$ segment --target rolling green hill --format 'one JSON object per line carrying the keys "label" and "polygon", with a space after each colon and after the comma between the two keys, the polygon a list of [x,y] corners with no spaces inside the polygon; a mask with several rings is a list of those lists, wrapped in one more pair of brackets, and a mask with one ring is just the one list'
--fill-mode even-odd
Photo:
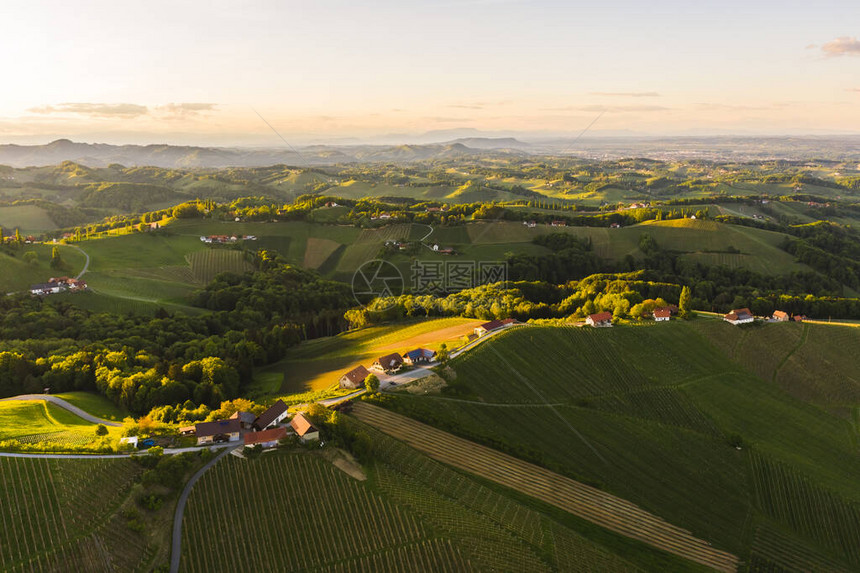
{"label": "rolling green hill", "polygon": [[[820,370],[855,373],[854,357],[840,357],[835,348],[819,363],[808,353],[804,359],[808,367],[792,377],[784,364],[799,359],[797,324],[773,324],[755,328],[735,328],[716,320],[605,329],[521,327],[487,342],[452,363],[457,398],[397,395],[384,398],[383,405],[450,431],[504,450],[627,499],[725,550],[767,567],[786,559],[798,570],[808,558],[824,569],[834,562],[847,571],[860,566],[860,554],[855,549],[860,536],[860,492],[855,477],[860,469],[856,426],[809,403],[822,395],[838,396],[840,408],[858,408],[852,381],[829,377]],[[830,347],[838,339],[845,345],[848,327],[808,325],[809,352]],[[832,518],[845,524],[829,529]],[[772,366],[756,366],[754,356]],[[796,547],[783,554],[778,547]],[[765,374],[777,371],[776,381]]]}

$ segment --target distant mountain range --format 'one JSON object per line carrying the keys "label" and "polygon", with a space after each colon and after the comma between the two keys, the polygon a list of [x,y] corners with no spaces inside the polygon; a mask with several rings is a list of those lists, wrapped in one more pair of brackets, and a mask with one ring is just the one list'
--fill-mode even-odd
{"label": "distant mountain range", "polygon": [[92,167],[104,167],[114,163],[129,166],[155,166],[165,168],[195,168],[258,167],[279,164],[295,166],[322,165],[355,162],[404,162],[499,153],[521,155],[528,145],[511,138],[467,138],[461,140],[437,144],[407,145],[316,145],[298,149],[278,148],[239,148],[160,145],[121,145],[78,143],[63,138],[44,145],[0,145],[0,164],[19,167],[54,165],[67,160]]}
{"label": "distant mountain range", "polygon": [[[279,164],[300,167],[369,162],[387,162],[400,163],[429,160],[491,157],[518,158],[532,156],[562,154],[588,159],[617,159],[627,157],[639,157],[664,160],[699,159],[727,161],[775,159],[798,160],[826,159],[839,161],[860,160],[860,136],[775,136],[599,137],[589,134],[579,140],[571,138],[536,139],[524,142],[513,137],[489,137],[482,133],[470,135],[468,129],[424,133],[425,142],[395,145],[359,143],[310,145],[296,148],[209,147],[159,144],[145,145],[122,145],[81,143],[62,138],[45,145],[0,145],[0,164],[14,167],[45,166],[70,161],[91,167],[105,167],[112,164],[174,168],[262,167]],[[453,135],[461,136],[436,143],[431,140]]]}

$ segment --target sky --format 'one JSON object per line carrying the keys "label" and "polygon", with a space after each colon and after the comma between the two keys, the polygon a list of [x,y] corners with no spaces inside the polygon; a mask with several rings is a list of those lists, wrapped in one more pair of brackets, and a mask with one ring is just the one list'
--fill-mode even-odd
{"label": "sky", "polygon": [[0,143],[46,143],[60,137],[87,142],[278,146],[284,143],[267,124],[292,143],[395,140],[438,130],[468,129],[489,135],[519,134],[523,137],[574,136],[596,119],[591,134],[620,135],[786,134],[860,134],[860,2],[836,1],[589,1],[442,0],[436,1],[180,1],[4,1],[0,6]]}

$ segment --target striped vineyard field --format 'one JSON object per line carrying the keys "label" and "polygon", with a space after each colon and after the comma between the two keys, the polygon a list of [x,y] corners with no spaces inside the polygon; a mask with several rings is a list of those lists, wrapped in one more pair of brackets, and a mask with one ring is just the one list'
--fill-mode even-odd
{"label": "striped vineyard field", "polygon": [[752,464],[757,504],[762,512],[771,518],[788,526],[795,532],[811,540],[856,568],[860,568],[860,504],[848,500],[816,484],[784,464],[769,459],[761,455],[752,455]]}
{"label": "striped vineyard field", "polygon": [[374,475],[379,489],[420,515],[423,521],[456,540],[462,551],[479,570],[555,571],[608,571],[621,572],[637,570],[635,566],[588,539],[531,509],[424,455],[379,431],[358,422],[362,430],[371,433],[375,459],[380,460]]}
{"label": "striped vineyard field", "polygon": [[17,572],[32,571],[137,571],[146,565],[150,555],[145,538],[127,528],[124,520],[115,514],[128,495],[133,482],[141,469],[130,460],[38,459],[2,458],[0,466],[0,570]]}
{"label": "striped vineyard field", "polygon": [[[198,572],[250,570],[329,570],[336,569],[373,571],[376,564],[394,559],[385,555],[402,551],[405,560],[394,571],[433,570],[433,562],[439,558],[424,526],[415,518],[374,493],[361,483],[353,480],[320,458],[309,454],[279,454],[268,454],[257,460],[243,461],[229,455],[206,474],[194,488],[188,502],[183,525],[183,552],[181,571]],[[213,541],[212,533],[224,524],[230,524],[230,534]],[[448,569],[455,569],[456,560]]]}
{"label": "striped vineyard field", "polygon": [[851,568],[826,555],[820,548],[814,548],[799,539],[784,532],[771,525],[767,524],[760,526],[756,530],[749,563],[749,573],[782,573],[795,571],[829,573],[848,573]]}
{"label": "striped vineyard field", "polygon": [[405,417],[359,401],[354,408],[354,414],[360,420],[394,437],[440,461],[510,488],[555,506],[616,533],[641,541],[651,546],[721,571],[735,571],[739,562],[736,556],[712,547],[706,542],[627,501],[505,454],[460,438]]}
{"label": "striped vineyard field", "polygon": [[79,446],[88,444],[94,441],[96,438],[92,433],[84,434],[80,432],[68,431],[59,431],[57,432],[52,432],[28,435],[16,437],[15,440],[21,443],[26,444],[46,443],[67,446]]}
{"label": "striped vineyard field", "polygon": [[[486,400],[511,403],[569,401],[592,396],[629,392],[655,385],[667,386],[726,370],[718,355],[706,348],[705,341],[693,333],[686,324],[676,323],[633,328],[601,329],[566,327],[531,327],[527,329],[514,329],[496,336],[491,345],[481,345],[451,363],[459,378],[465,381],[471,389]],[[539,396],[530,385],[540,389]]]}
{"label": "striped vineyard field", "polygon": [[639,390],[624,394],[609,395],[596,399],[592,405],[599,410],[640,418],[648,419],[661,423],[686,428],[709,435],[720,436],[720,431],[711,419],[704,414],[683,392],[677,389],[659,387]]}
{"label": "striped vineyard field", "polygon": [[239,251],[219,248],[212,248],[192,253],[186,256],[196,282],[205,284],[211,281],[219,273],[228,272],[240,274],[253,269],[252,265],[245,260],[243,252]]}

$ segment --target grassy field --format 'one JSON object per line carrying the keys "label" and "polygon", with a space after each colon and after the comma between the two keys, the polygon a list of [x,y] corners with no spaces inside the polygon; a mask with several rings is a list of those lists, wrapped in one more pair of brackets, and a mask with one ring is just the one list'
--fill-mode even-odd
{"label": "grassy field", "polygon": [[0,463],[0,523],[6,524],[0,531],[0,569],[8,572],[61,571],[97,572],[108,571],[136,571],[150,569],[153,556],[152,538],[132,530],[118,510],[129,495],[132,483],[141,471],[141,467],[129,460],[57,460],[1,458]]}
{"label": "grassy field", "polygon": [[[852,516],[860,501],[856,476],[860,471],[856,424],[822,410],[800,391],[822,391],[857,408],[852,400],[856,358],[838,350],[853,343],[854,328],[818,326],[804,335],[804,325],[771,324],[756,328],[735,328],[715,321],[601,329],[530,327],[513,329],[453,361],[460,398],[424,396],[391,396],[386,403],[396,410],[449,431],[498,448],[618,496],[746,560],[760,536],[776,544],[773,528],[800,539],[810,559],[832,560],[847,570],[860,566],[860,559],[850,551],[837,552],[822,537],[798,521],[813,510],[802,502],[783,499],[782,513],[761,508],[765,487],[781,492],[779,482],[755,481],[756,459],[784,468],[834,506],[833,514]],[[806,370],[787,366],[794,360],[805,360]],[[762,550],[761,563],[772,562],[772,551]],[[826,517],[804,517],[822,524]],[[796,372],[795,378],[783,378],[785,372]],[[822,352],[820,362],[811,353]]]}
{"label": "grassy field", "polygon": [[256,396],[273,395],[277,392],[292,393],[323,390],[337,384],[338,380],[343,373],[361,364],[368,367],[375,358],[393,352],[405,352],[419,346],[436,349],[444,342],[450,348],[459,345],[459,339],[483,321],[460,318],[442,318],[371,327],[349,332],[336,336],[309,341],[291,349],[284,360],[255,374],[255,384],[250,390]]}
{"label": "grassy field", "polygon": [[43,208],[36,205],[21,205],[19,206],[0,206],[0,226],[6,230],[6,234],[9,236],[16,227],[24,234],[33,233],[40,233],[58,228],[54,222]]}
{"label": "grassy field", "polygon": [[[82,270],[86,258],[77,250],[67,246],[60,245],[60,256],[64,263],[63,267],[59,269],[50,268],[53,245],[41,244],[23,245],[19,248],[10,250],[0,250],[0,267],[3,271],[0,275],[0,293],[28,291],[31,284],[47,282],[49,278],[65,274],[75,276]],[[35,253],[36,259],[32,262],[25,259],[26,253]]]}
{"label": "grassy field", "polygon": [[[0,401],[0,442],[11,440],[23,444],[46,445],[56,449],[61,449],[65,446],[90,446],[99,439],[95,433],[96,425],[86,421],[66,410],[44,401],[29,401],[13,400],[11,401]],[[120,428],[109,428],[110,435],[115,438],[119,435]]]}
{"label": "grassy field", "polygon": [[75,391],[71,392],[53,394],[57,397],[65,400],[92,415],[107,420],[121,422],[125,417],[130,416],[128,412],[122,409],[102,395],[90,392]]}

